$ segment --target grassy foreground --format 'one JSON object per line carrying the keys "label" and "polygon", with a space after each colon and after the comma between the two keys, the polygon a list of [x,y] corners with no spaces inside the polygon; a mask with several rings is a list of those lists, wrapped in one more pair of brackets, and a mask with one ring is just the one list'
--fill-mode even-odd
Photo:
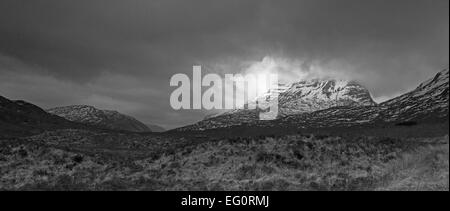
{"label": "grassy foreground", "polygon": [[[239,138],[192,142],[188,142],[182,138],[168,139],[164,137],[152,136],[121,136],[69,130],[56,132],[18,140],[0,140],[0,190],[7,190],[306,190],[310,191],[321,190],[449,190],[449,136],[437,138],[418,138],[400,139],[365,137],[320,137],[295,135],[272,137]],[[187,143],[178,145],[174,143]]]}

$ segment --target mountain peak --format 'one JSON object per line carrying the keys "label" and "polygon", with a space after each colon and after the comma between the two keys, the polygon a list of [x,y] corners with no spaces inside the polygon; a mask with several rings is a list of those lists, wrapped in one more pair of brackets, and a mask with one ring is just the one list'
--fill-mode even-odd
{"label": "mountain peak", "polygon": [[284,91],[280,93],[279,100],[279,105],[282,113],[288,115],[302,113],[312,112],[338,106],[372,106],[376,105],[367,89],[355,81],[339,80],[329,79],[325,80],[321,79],[313,79],[309,80],[301,81],[292,84]]}
{"label": "mountain peak", "polygon": [[[273,95],[278,94],[278,101],[279,117],[313,112],[336,107],[353,107],[374,106],[378,105],[373,100],[368,90],[357,82],[356,81],[325,79],[309,79],[287,84],[279,84],[278,90],[270,90],[265,94],[257,98],[253,101],[249,102],[249,104],[257,103],[261,105],[272,103],[266,99],[274,99]],[[256,112],[248,111],[241,109],[234,110],[207,116],[204,120],[223,117],[227,119],[234,119],[234,121],[246,122],[254,120],[257,118]]]}

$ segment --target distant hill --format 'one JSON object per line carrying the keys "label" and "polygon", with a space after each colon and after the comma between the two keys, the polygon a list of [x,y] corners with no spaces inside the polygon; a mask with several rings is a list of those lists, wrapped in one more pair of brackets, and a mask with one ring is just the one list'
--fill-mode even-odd
{"label": "distant hill", "polygon": [[39,107],[30,103],[23,101],[16,101],[10,100],[4,97],[0,96],[0,137],[11,137],[33,135],[44,131],[67,128],[82,128],[82,125],[72,122],[58,116],[47,113],[46,111]]}
{"label": "distant hill", "polygon": [[132,117],[120,113],[116,111],[105,110],[101,110],[96,108],[92,106],[82,105],[74,105],[70,106],[59,107],[46,110],[52,114],[62,117],[71,121],[93,126],[98,127],[114,130],[120,130],[134,132],[153,132],[148,126]]}

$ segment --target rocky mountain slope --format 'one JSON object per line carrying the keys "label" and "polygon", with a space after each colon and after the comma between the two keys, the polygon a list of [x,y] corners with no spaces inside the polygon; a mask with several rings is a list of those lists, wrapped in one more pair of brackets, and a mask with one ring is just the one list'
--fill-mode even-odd
{"label": "rocky mountain slope", "polygon": [[[365,102],[356,105],[351,103],[311,112],[306,112],[290,115],[285,115],[275,120],[269,121],[262,121],[258,120],[258,110],[242,110],[238,112],[231,112],[208,119],[204,120],[192,125],[178,129],[178,131],[203,130],[243,125],[249,126],[272,127],[322,128],[329,127],[346,127],[358,125],[365,125],[381,123],[400,123],[410,121],[434,121],[437,119],[448,119],[449,77],[449,70],[445,69],[437,74],[432,78],[422,83],[415,89],[410,92],[378,105],[375,104],[365,96],[371,96],[364,91],[356,92],[358,94],[350,96],[359,96],[359,102]],[[289,98],[281,96],[279,100],[282,108],[287,104],[283,100]],[[337,96],[338,94],[326,92],[322,96]],[[301,111],[306,106],[299,106]],[[290,96],[297,92],[289,92]],[[302,102],[302,100],[296,100],[293,102]],[[306,107],[312,107],[307,104]],[[317,94],[312,96],[318,96]]]}
{"label": "rocky mountain slope", "polygon": [[[278,94],[278,98],[279,116],[285,116],[297,114],[313,112],[339,106],[349,106],[353,107],[364,106],[372,106],[376,105],[367,89],[361,85],[354,81],[338,80],[326,80],[312,79],[289,84],[279,84],[278,89],[276,90],[270,90],[265,94],[250,102],[249,105],[259,104],[267,107],[274,102],[269,100],[275,98],[274,94]],[[205,119],[226,115],[232,115],[239,120],[241,116],[245,116],[245,109],[238,109],[208,116]],[[246,121],[245,119],[241,119],[241,121]]]}
{"label": "rocky mountain slope", "polygon": [[[352,81],[338,80],[325,80],[314,79],[288,84],[280,84],[277,90],[269,90],[267,94],[259,97],[254,101],[249,104],[255,103],[264,104],[272,103],[265,99],[272,99],[274,93],[278,93],[278,105],[279,109],[278,116],[278,120],[298,115],[303,116],[316,112],[336,107],[347,107],[351,108],[370,107],[378,105],[373,100],[368,90],[356,82]],[[211,115],[203,120],[193,125],[178,129],[182,131],[189,130],[201,130],[228,127],[243,124],[266,124],[268,121],[259,121],[258,109],[238,109],[215,115]],[[271,125],[275,121],[269,121]]]}
{"label": "rocky mountain slope", "polygon": [[301,113],[316,111],[338,106],[372,106],[376,104],[371,97],[369,91],[358,83],[352,81],[336,80],[319,80],[302,81],[290,85],[288,89],[280,93],[279,100],[279,104],[281,108],[281,113],[285,115],[291,115]]}
{"label": "rocky mountain slope", "polygon": [[386,121],[402,121],[433,118],[440,118],[448,116],[449,86],[449,69],[445,69],[437,74],[433,77],[420,84],[417,88],[410,92],[385,102],[380,105],[383,110],[383,114]]}
{"label": "rocky mountain slope", "polygon": [[25,136],[39,133],[48,130],[60,129],[65,128],[81,128],[82,126],[73,122],[71,122],[65,119],[48,113],[39,107],[24,101],[14,101],[0,96],[0,137]]}
{"label": "rocky mountain slope", "polygon": [[85,124],[98,127],[115,130],[121,130],[135,132],[151,132],[150,128],[141,122],[132,117],[122,114],[116,111],[105,110],[101,110],[91,106],[83,105],[74,105],[72,106],[59,107],[46,110],[50,113],[62,117],[71,121]]}
{"label": "rocky mountain slope", "polygon": [[432,122],[448,119],[449,83],[449,70],[445,69],[437,74],[432,78],[422,83],[415,89],[407,93],[382,103],[377,106],[361,107],[337,107],[312,113],[311,115],[295,115],[281,119],[287,124],[299,124],[303,127],[342,127],[366,124],[385,123],[392,123],[401,124],[409,122],[421,122],[425,121]]}

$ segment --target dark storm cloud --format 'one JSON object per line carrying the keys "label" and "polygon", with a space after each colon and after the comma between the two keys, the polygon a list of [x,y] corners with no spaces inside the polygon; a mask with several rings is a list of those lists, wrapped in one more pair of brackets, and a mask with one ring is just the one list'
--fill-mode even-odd
{"label": "dark storm cloud", "polygon": [[[359,80],[370,89],[375,97],[382,98],[406,91],[448,65],[449,25],[449,0],[342,0],[266,1],[208,0],[112,1],[72,1],[56,0],[33,1],[0,1],[0,62],[0,82],[0,95],[8,95],[13,98],[23,98],[48,107],[63,104],[90,103],[127,112],[146,122],[155,122],[171,127],[201,119],[197,113],[172,111],[168,105],[170,90],[168,81],[174,73],[184,72],[189,73],[193,64],[200,64],[212,67],[225,64],[237,68],[240,62],[258,61],[267,56],[302,60],[307,71],[309,63],[318,62],[328,69],[335,69],[348,77]],[[21,87],[26,83],[34,83],[34,89]],[[51,95],[37,90],[52,90]],[[240,70],[227,70],[235,73]]]}
{"label": "dark storm cloud", "polygon": [[[96,73],[109,69],[116,71],[142,71],[165,72],[156,70],[184,62],[192,63],[192,58],[205,56],[211,53],[213,47],[216,52],[230,51],[227,40],[223,40],[219,35],[229,28],[238,26],[240,21],[244,24],[255,12],[255,5],[251,4],[223,3],[219,1],[156,1],[111,1],[59,1],[27,2],[15,1],[3,3],[0,19],[1,26],[1,49],[4,53],[15,56],[28,62],[40,65],[61,76],[80,77],[86,76],[90,77]],[[217,33],[219,39],[214,39]]]}

